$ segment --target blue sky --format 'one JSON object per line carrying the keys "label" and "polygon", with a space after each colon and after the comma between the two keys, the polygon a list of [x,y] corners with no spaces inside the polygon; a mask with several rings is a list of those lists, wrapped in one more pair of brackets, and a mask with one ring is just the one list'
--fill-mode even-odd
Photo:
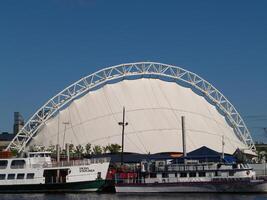
{"label": "blue sky", "polygon": [[[198,74],[210,82],[222,92],[230,100],[245,119],[251,130],[255,140],[267,140],[267,136],[262,129],[252,127],[267,127],[267,1],[262,0],[254,1],[227,1],[205,1],[191,0],[185,1],[129,0],[115,1],[91,0],[27,0],[23,1],[3,0],[0,3],[0,127],[0,131],[12,131],[13,111],[20,111],[27,119],[52,96],[76,80],[101,68],[122,63],[140,61],[156,61],[180,66]],[[246,116],[263,116],[258,119]]]}

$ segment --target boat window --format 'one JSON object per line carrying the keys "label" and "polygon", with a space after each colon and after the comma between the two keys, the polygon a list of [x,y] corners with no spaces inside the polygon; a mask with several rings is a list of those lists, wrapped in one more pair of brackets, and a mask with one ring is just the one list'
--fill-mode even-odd
{"label": "boat window", "polygon": [[193,166],[188,166],[188,170],[193,171],[195,170],[195,167]]}
{"label": "boat window", "polygon": [[234,176],[234,171],[229,171],[229,176]]}
{"label": "boat window", "polygon": [[15,178],[15,174],[8,174],[8,175],[7,179],[10,180],[16,179]]}
{"label": "boat window", "polygon": [[25,160],[13,160],[11,163],[11,168],[13,169],[24,168],[25,166]]}
{"label": "boat window", "polygon": [[187,173],[180,173],[180,177],[187,177]]}
{"label": "boat window", "polygon": [[179,171],[185,171],[185,167],[183,166],[179,166],[178,172]]}
{"label": "boat window", "polygon": [[6,160],[0,160],[0,169],[6,169],[7,167],[8,161]]}
{"label": "boat window", "polygon": [[0,180],[5,180],[6,176],[6,174],[0,174]]}
{"label": "boat window", "polygon": [[197,170],[204,170],[204,166],[203,165],[199,165],[198,167],[197,165]]}
{"label": "boat window", "polygon": [[194,172],[190,172],[189,175],[189,177],[196,177],[196,173]]}
{"label": "boat window", "polygon": [[27,179],[34,179],[34,173],[28,173],[27,175]]}
{"label": "boat window", "polygon": [[215,176],[221,176],[221,172],[219,171],[215,171]]}
{"label": "boat window", "polygon": [[156,178],[157,176],[157,174],[155,173],[150,173],[150,178]]}
{"label": "boat window", "polygon": [[22,173],[18,174],[17,175],[17,179],[24,179],[25,174],[20,174]]}
{"label": "boat window", "polygon": [[101,172],[98,172],[97,175],[97,179],[101,179]]}
{"label": "boat window", "polygon": [[162,173],[162,178],[168,178],[169,177],[168,173]]}
{"label": "boat window", "polygon": [[200,172],[198,173],[199,177],[205,177],[206,175],[206,173],[204,172]]}

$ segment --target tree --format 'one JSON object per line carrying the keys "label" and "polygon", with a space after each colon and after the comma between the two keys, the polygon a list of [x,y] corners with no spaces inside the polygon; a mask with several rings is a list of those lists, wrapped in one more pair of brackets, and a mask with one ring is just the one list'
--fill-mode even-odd
{"label": "tree", "polygon": [[51,145],[45,150],[50,152],[52,153],[55,153],[56,151],[56,146],[55,145]]}
{"label": "tree", "polygon": [[109,149],[109,145],[105,146],[102,147],[103,153],[107,153],[110,152]]}
{"label": "tree", "polygon": [[11,152],[13,156],[17,156],[18,154],[18,150],[16,149],[12,149]]}
{"label": "tree", "polygon": [[31,146],[29,148],[30,153],[31,152],[37,152],[38,150],[37,151],[37,146],[35,145]]}
{"label": "tree", "polygon": [[110,153],[117,153],[121,152],[121,146],[118,144],[111,144],[107,146]]}
{"label": "tree", "polygon": [[102,154],[102,149],[100,145],[95,145],[92,150],[92,152],[94,155],[98,155]]}
{"label": "tree", "polygon": [[73,153],[75,152],[75,149],[73,144],[69,144],[69,150],[72,154]]}
{"label": "tree", "polygon": [[85,147],[86,153],[88,155],[90,155],[92,150],[91,149],[91,144],[89,143],[87,143]]}
{"label": "tree", "polygon": [[84,147],[81,145],[80,145],[76,146],[76,148],[75,153],[79,154],[83,154],[84,150]]}
{"label": "tree", "polygon": [[40,152],[45,151],[45,146],[39,145],[32,145],[34,146],[30,146],[29,149],[30,152]]}

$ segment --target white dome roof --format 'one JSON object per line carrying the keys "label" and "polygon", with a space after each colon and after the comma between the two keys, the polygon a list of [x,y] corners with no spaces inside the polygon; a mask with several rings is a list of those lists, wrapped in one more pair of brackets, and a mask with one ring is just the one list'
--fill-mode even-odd
{"label": "white dome roof", "polygon": [[102,146],[113,143],[121,144],[121,127],[117,123],[122,120],[122,109],[124,105],[126,109],[126,120],[129,124],[125,130],[125,152],[149,153],[168,152],[182,152],[181,116],[185,116],[187,141],[187,151],[191,151],[202,146],[206,146],[219,152],[222,152],[222,136],[224,136],[225,144],[225,152],[232,154],[237,148],[244,149],[248,147],[238,139],[233,129],[222,114],[217,110],[215,106],[208,102],[204,97],[197,94],[189,88],[181,86],[178,83],[149,78],[141,78],[143,79],[125,80],[111,84],[107,84],[97,90],[89,92],[83,96],[75,100],[63,109],[56,115],[46,121],[44,125],[35,136],[30,144],[49,145],[57,143],[57,137],[59,131],[59,144],[62,145],[67,142],[76,145],[89,143]]}

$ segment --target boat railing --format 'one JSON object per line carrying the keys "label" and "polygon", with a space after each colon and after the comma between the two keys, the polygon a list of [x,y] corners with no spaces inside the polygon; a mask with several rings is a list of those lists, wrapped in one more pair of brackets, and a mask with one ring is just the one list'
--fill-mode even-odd
{"label": "boat railing", "polygon": [[[48,167],[58,167],[75,166],[82,166],[87,165],[96,164],[108,162],[110,161],[110,158],[94,158],[92,159],[75,160],[68,161],[52,162],[53,163],[47,166]],[[45,167],[44,165],[43,167]]]}
{"label": "boat railing", "polygon": [[[141,176],[133,177],[121,177],[115,176],[115,184],[145,184],[143,183],[149,184],[154,183],[152,184],[165,183],[181,183],[188,182],[192,183],[197,182],[208,182],[206,181],[215,182],[233,182],[248,181],[253,179],[250,177],[223,177],[219,178],[211,177],[152,177],[154,178],[148,177],[139,177]],[[257,179],[260,180],[267,180],[265,179]]]}
{"label": "boat railing", "polygon": [[172,164],[167,167],[167,171],[201,171],[218,170],[231,170],[233,169],[232,166],[222,166],[218,167],[218,165],[212,164],[205,164],[199,165],[201,164],[196,165],[192,165],[176,164]]}
{"label": "boat railing", "polygon": [[258,180],[262,180],[267,181],[267,175],[260,175],[255,178]]}
{"label": "boat railing", "polygon": [[168,166],[167,170],[170,171],[199,171],[210,170],[214,170],[219,169],[216,166],[212,165],[185,165],[173,164],[169,166]]}
{"label": "boat railing", "polygon": [[[146,184],[155,183],[180,183],[187,182],[189,181],[188,177],[183,178],[177,177],[165,177],[167,178],[159,177],[152,178],[148,177],[123,177],[125,178],[117,177],[115,175],[115,184],[139,184],[148,183]],[[198,182],[207,181],[207,177],[206,179],[204,179],[200,177],[196,177],[194,178],[190,178],[190,182]]]}
{"label": "boat railing", "polygon": [[32,167],[35,168],[46,168],[63,167],[78,166],[82,166],[94,164],[98,164],[101,163],[101,164],[106,162],[110,162],[110,158],[104,157],[106,158],[100,158],[86,159],[78,160],[64,161],[56,162],[52,161],[51,163],[45,163],[47,162],[40,164],[32,164]]}

